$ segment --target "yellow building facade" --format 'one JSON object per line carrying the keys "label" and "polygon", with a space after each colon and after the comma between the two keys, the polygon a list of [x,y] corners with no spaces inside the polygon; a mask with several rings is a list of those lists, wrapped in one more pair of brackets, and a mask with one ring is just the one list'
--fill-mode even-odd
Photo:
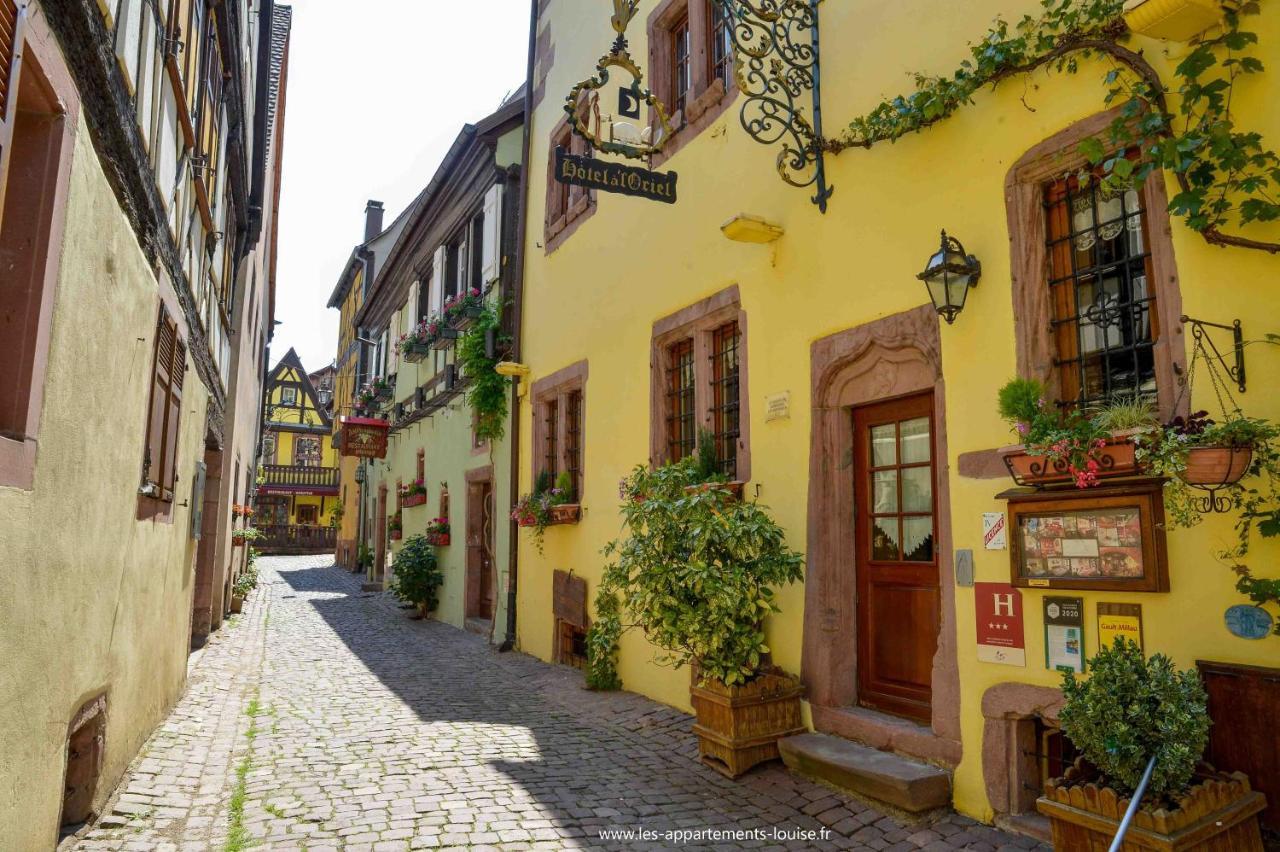
{"label": "yellow building facade", "polygon": [[332,421],[309,376],[294,350],[290,349],[268,376],[266,414],[254,520],[255,527],[263,534],[259,547],[264,552],[322,552],[332,549],[336,540],[338,519],[335,514],[342,503],[337,451],[332,440]]}
{"label": "yellow building facade", "polygon": [[[1014,486],[997,450],[1017,440],[997,414],[996,391],[1013,376],[1042,376],[1061,390],[1086,354],[1120,345],[1095,327],[1074,356],[1053,351],[1050,255],[1063,240],[1124,242],[1108,268],[1131,268],[1126,285],[1152,299],[1137,334],[1150,353],[1135,357],[1134,389],[1153,398],[1164,415],[1217,406],[1201,360],[1189,392],[1178,381],[1192,365],[1194,319],[1229,326],[1242,321],[1246,341],[1280,332],[1280,259],[1264,251],[1213,246],[1164,208],[1179,187],[1159,171],[1122,202],[1070,182],[1085,164],[1078,145],[1116,116],[1104,102],[1107,62],[1081,58],[1078,74],[1040,72],[985,91],[947,120],[898,141],[826,157],[826,181],[835,188],[826,213],[776,175],[777,148],[752,141],[739,120],[743,105],[713,8],[692,0],[643,0],[627,35],[631,51],[675,116],[675,136],[649,167],[680,176],[674,205],[563,185],[551,177],[556,147],[582,151],[565,120],[565,96],[590,75],[614,38],[608,15],[587,0],[545,2],[536,23],[521,361],[532,369],[520,424],[521,492],[530,492],[556,437],[564,438],[562,381],[572,375],[580,389],[581,521],[547,529],[544,552],[521,535],[518,617],[520,647],[546,660],[558,658],[553,571],[573,571],[596,593],[605,544],[619,535],[618,483],[636,464],[659,464],[687,451],[700,426],[713,430],[748,498],[766,504],[807,559],[806,582],[777,591],[782,612],[766,621],[774,662],[806,681],[806,722],[814,729],[946,769],[956,809],[985,821],[1015,820],[1033,809],[1018,784],[1040,785],[1040,769],[1017,754],[1055,733],[1061,675],[1046,665],[1046,597],[1082,598],[1085,655],[1099,648],[1098,616],[1139,608],[1145,650],[1170,655],[1179,666],[1275,667],[1280,638],[1241,639],[1224,622],[1227,608],[1245,603],[1231,571],[1213,556],[1233,541],[1233,515],[1211,516],[1194,528],[1167,531],[1167,591],[1012,586],[1011,552],[989,528],[1012,523],[1017,506],[1001,495]],[[934,2],[821,3],[823,108],[829,136],[910,83],[909,73],[950,75],[993,19],[1039,14],[1035,2],[983,0],[940,14]],[[943,228],[981,262],[981,277],[953,325],[941,321],[917,275],[937,249]],[[619,669],[625,688],[689,710],[689,673],[655,665],[655,649],[635,630],[623,636]],[[1279,78],[1270,70],[1236,84],[1233,107],[1238,123],[1280,145]],[[1280,404],[1269,390],[1280,378],[1280,346],[1249,345],[1247,390],[1232,389],[1247,415],[1280,420]],[[991,594],[1019,609],[1022,655],[1005,653],[984,641]],[[1131,42],[1166,80],[1189,50],[1186,43],[1135,35]],[[1082,220],[1055,244],[1053,215],[1094,217],[1099,205],[1120,205],[1128,233],[1088,232],[1099,219]],[[857,549],[864,533],[912,570],[885,579],[860,561]],[[1258,56],[1275,57],[1280,41],[1280,12],[1267,6],[1246,25],[1259,34]],[[1260,576],[1276,578],[1277,541],[1256,541],[1249,562]],[[1274,243],[1280,228],[1254,224],[1243,235]],[[614,112],[611,87],[587,111]],[[891,497],[897,510],[871,508]]]}

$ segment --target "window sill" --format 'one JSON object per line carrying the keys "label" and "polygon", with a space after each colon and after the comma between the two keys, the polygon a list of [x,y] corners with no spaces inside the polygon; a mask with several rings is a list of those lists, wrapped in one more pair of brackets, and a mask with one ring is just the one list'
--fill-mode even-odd
{"label": "window sill", "polygon": [[545,253],[549,255],[568,239],[584,221],[594,215],[597,205],[592,192],[578,198],[571,206],[567,213],[547,225],[545,236]]}
{"label": "window sill", "polygon": [[728,87],[718,77],[681,112],[677,112],[672,119],[673,125],[678,127],[675,133],[662,151],[653,157],[652,168],[657,169],[674,157],[682,148],[718,119],[736,99],[739,91],[736,84]]}

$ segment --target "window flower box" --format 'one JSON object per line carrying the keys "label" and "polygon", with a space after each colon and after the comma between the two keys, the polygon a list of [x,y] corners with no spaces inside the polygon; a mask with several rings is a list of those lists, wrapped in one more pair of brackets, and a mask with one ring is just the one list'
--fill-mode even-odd
{"label": "window flower box", "polygon": [[403,536],[403,531],[400,529],[392,529],[390,532],[390,540],[394,541],[398,541],[402,540]]}
{"label": "window flower box", "polygon": [[[1001,454],[1011,477],[1017,485],[1036,487],[1071,484],[1075,478],[1066,459],[1055,459],[1048,456],[1030,454],[1022,444],[1002,449]],[[1136,455],[1136,445],[1129,436],[1116,435],[1106,440],[1092,455],[1092,460],[1098,464],[1094,473],[1098,479],[1106,479],[1136,476],[1140,471]]]}
{"label": "window flower box", "polygon": [[403,507],[415,507],[427,504],[427,494],[425,492],[407,493],[401,498],[400,505]]}
{"label": "window flower box", "polygon": [[450,533],[451,529],[449,521],[447,517],[437,518],[427,525],[426,532],[427,541],[432,545],[438,547],[446,547],[450,545],[451,541]]}
{"label": "window flower box", "polygon": [[459,336],[458,330],[450,326],[442,325],[437,334],[431,343],[431,348],[437,351],[443,351],[452,346]]}
{"label": "window flower box", "polygon": [[429,544],[438,547],[446,547],[451,545],[451,536],[449,532],[437,533],[428,533],[426,537]]}
{"label": "window flower box", "polygon": [[740,501],[743,497],[745,486],[745,482],[739,481],[731,481],[727,482],[709,482],[688,486],[684,489],[686,493],[691,493],[705,492],[713,489],[724,490],[728,492],[733,498]]}
{"label": "window flower box", "polygon": [[576,503],[564,504],[553,505],[548,508],[548,526],[576,524],[581,520],[581,505]]}
{"label": "window flower box", "polygon": [[406,362],[416,364],[425,360],[433,349],[427,341],[413,340],[406,340],[401,347],[402,356]]}

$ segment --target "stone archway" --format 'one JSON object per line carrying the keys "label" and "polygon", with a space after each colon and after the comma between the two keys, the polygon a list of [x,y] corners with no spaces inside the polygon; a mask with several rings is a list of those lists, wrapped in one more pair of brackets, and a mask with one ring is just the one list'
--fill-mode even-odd
{"label": "stone archway", "polygon": [[[926,305],[819,339],[811,346],[811,385],[812,419],[808,513],[808,559],[802,666],[816,729],[951,767],[960,760],[959,676],[956,655],[956,632],[950,525],[949,478],[939,321],[933,307]],[[932,719],[928,727],[857,708],[857,607],[853,520],[854,502],[852,407],[923,392],[933,392],[937,455],[938,558],[941,599],[940,626],[932,673],[933,702]]]}

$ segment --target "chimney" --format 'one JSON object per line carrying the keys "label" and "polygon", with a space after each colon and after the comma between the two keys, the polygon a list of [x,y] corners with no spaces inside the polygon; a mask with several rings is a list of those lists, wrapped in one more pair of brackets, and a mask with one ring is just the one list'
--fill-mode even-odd
{"label": "chimney", "polygon": [[381,233],[383,229],[384,211],[383,203],[375,200],[369,200],[365,212],[365,225],[364,242],[367,243]]}

